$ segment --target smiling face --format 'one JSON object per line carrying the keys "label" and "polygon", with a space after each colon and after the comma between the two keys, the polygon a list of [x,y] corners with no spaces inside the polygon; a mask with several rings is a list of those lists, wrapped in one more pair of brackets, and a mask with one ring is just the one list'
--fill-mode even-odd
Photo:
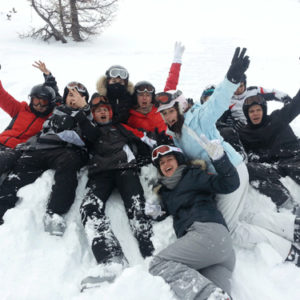
{"label": "smiling face", "polygon": [[109,109],[105,106],[101,105],[97,107],[96,107],[94,111],[93,112],[93,116],[95,121],[100,124],[106,124],[110,122],[110,114]]}
{"label": "smiling face", "polygon": [[173,154],[169,154],[171,155],[166,155],[160,158],[159,162],[159,166],[162,174],[167,177],[171,177],[174,173],[178,167],[178,163],[177,160]]}
{"label": "smiling face", "polygon": [[248,115],[250,120],[252,123],[252,124],[257,125],[261,123],[263,116],[263,110],[261,106],[257,104],[252,106],[251,106],[248,111]]}
{"label": "smiling face", "polygon": [[241,82],[239,86],[235,92],[234,94],[236,95],[240,95],[244,92],[246,88],[244,82]]}
{"label": "smiling face", "polygon": [[32,105],[35,111],[42,113],[43,113],[48,109],[49,105],[49,101],[47,100],[42,99],[35,97],[33,97],[31,101],[32,103]]}
{"label": "smiling face", "polygon": [[178,113],[175,107],[171,107],[171,108],[166,109],[162,111],[161,110],[161,114],[166,124],[170,127],[175,124],[178,120]]}

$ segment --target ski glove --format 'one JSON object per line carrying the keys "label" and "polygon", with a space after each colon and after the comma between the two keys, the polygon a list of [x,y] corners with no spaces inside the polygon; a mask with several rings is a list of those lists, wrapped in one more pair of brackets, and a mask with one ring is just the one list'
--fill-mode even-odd
{"label": "ski glove", "polygon": [[155,219],[161,215],[162,215],[162,213],[161,206],[157,204],[151,204],[153,203],[146,202],[145,205],[145,214],[154,218]]}
{"label": "ski glove", "polygon": [[157,126],[154,131],[154,138],[157,142],[157,145],[162,145],[164,144],[169,145],[173,145],[174,143],[171,137],[164,132],[166,131],[163,131],[159,132]]}
{"label": "ski glove", "polygon": [[174,48],[174,54],[173,63],[180,63],[181,65],[182,61],[182,56],[185,49],[184,45],[181,44],[181,42],[176,42]]}
{"label": "ski glove", "polygon": [[221,144],[221,141],[217,139],[212,140],[208,140],[206,136],[203,134],[201,134],[198,140],[199,143],[203,149],[205,149],[208,154],[212,160],[217,160],[221,158],[224,154],[224,150]]}
{"label": "ski glove", "polygon": [[239,83],[241,81],[242,77],[242,76],[248,68],[250,61],[248,56],[245,56],[246,48],[243,48],[241,52],[240,51],[240,47],[237,47],[235,51],[234,55],[232,59],[231,65],[227,73],[227,79],[231,82],[235,84]]}

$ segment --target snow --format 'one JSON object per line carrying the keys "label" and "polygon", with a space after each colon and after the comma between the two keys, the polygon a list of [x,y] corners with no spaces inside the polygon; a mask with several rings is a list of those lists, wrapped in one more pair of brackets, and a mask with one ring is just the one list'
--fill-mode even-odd
{"label": "snow", "polygon": [[[61,92],[68,81],[77,80],[83,82],[92,94],[95,90],[96,81],[112,63],[124,65],[129,71],[131,81],[150,80],[159,92],[163,89],[172,58],[174,41],[179,40],[186,46],[179,85],[185,96],[198,100],[204,87],[209,84],[220,82],[225,74],[236,46],[247,47],[251,62],[247,75],[249,85],[259,85],[284,91],[293,96],[299,90],[300,52],[300,28],[299,23],[300,1],[296,0],[212,0],[208,1],[190,0],[185,1],[173,0],[121,0],[114,22],[101,36],[80,44],[72,42],[65,45],[54,42],[44,43],[38,40],[19,39],[16,33],[24,33],[33,25],[40,22],[30,8],[28,2],[23,0],[0,1],[0,52],[1,62],[0,78],[5,88],[17,99],[25,101],[33,85],[43,82],[42,74],[30,65],[36,60],[43,60],[57,79]],[[175,298],[168,286],[161,278],[152,276],[146,271],[150,259],[143,260],[138,250],[137,244],[131,233],[122,202],[116,191],[110,198],[106,212],[111,218],[113,229],[119,239],[130,264],[113,284],[107,284],[100,288],[80,293],[79,282],[97,268],[80,221],[79,208],[84,193],[87,175],[81,172],[74,205],[66,216],[67,228],[63,237],[49,236],[43,229],[42,219],[53,179],[53,171],[46,171],[36,182],[21,189],[18,194],[21,199],[16,207],[5,214],[5,225],[0,227],[0,300],[44,300],[61,299],[72,300],[95,299],[122,300],[151,299],[170,300]],[[236,249],[237,262],[233,277],[233,298],[237,300],[261,299],[266,300],[300,300],[300,269],[291,264],[282,263],[277,253],[266,244],[260,244],[253,251]],[[153,241],[157,252],[175,240],[171,217],[162,222],[155,225]],[[268,198],[251,189],[249,193],[249,199],[257,209],[275,209]],[[284,178],[284,182],[295,198],[300,202],[300,187],[289,178]],[[11,118],[0,110],[0,131],[6,127]],[[300,117],[293,120],[292,127],[300,137]],[[14,6],[18,12],[12,15],[11,21],[6,20],[6,15]],[[156,174],[153,169],[144,170],[148,180]],[[279,107],[279,103],[270,103],[269,112]],[[146,197],[152,197],[151,192],[146,189]]]}

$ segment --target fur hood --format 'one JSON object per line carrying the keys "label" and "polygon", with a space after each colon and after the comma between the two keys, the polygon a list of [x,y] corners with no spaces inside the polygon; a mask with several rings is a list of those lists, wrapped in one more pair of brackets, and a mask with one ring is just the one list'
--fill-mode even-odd
{"label": "fur hood", "polygon": [[[96,83],[96,88],[98,93],[103,96],[107,96],[107,90],[106,86],[107,82],[107,77],[104,75],[100,77]],[[132,82],[130,81],[128,81],[127,90],[130,95],[133,95],[134,91],[134,86]]]}

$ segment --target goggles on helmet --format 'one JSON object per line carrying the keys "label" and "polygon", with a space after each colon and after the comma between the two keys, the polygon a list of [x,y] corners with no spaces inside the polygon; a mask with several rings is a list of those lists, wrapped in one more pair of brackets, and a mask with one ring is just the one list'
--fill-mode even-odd
{"label": "goggles on helmet", "polygon": [[73,82],[68,83],[67,86],[68,89],[72,89],[76,88],[78,92],[84,93],[88,92],[87,91],[84,85],[78,82],[73,81]]}
{"label": "goggles on helmet", "polygon": [[40,99],[33,96],[31,102],[32,100],[32,104],[36,106],[39,105],[42,107],[47,107],[49,105],[49,101],[44,99]]}
{"label": "goggles on helmet", "polygon": [[145,93],[145,92],[148,93],[152,93],[150,94],[154,93],[154,89],[153,86],[149,85],[143,85],[139,86],[136,90],[136,91],[138,94]]}
{"label": "goggles on helmet", "polygon": [[167,104],[176,99],[181,95],[182,95],[182,92],[179,90],[172,94],[167,92],[163,92],[156,94],[155,98],[158,103],[161,104]]}
{"label": "goggles on helmet", "polygon": [[265,104],[265,100],[262,96],[258,95],[254,96],[252,96],[245,99],[244,103],[245,105],[249,105],[256,104],[263,105]]}
{"label": "goggles on helmet", "polygon": [[120,77],[121,79],[126,80],[128,78],[128,74],[127,70],[118,68],[113,68],[109,70],[109,77],[114,78]]}
{"label": "goggles on helmet", "polygon": [[108,105],[110,105],[107,97],[105,96],[100,96],[93,98],[90,102],[90,106],[93,107],[94,107],[100,104],[101,103]]}
{"label": "goggles on helmet", "polygon": [[183,153],[183,152],[180,148],[172,146],[166,145],[162,145],[157,147],[152,151],[152,160],[153,162],[161,156],[167,155],[169,153],[174,152],[178,152]]}

